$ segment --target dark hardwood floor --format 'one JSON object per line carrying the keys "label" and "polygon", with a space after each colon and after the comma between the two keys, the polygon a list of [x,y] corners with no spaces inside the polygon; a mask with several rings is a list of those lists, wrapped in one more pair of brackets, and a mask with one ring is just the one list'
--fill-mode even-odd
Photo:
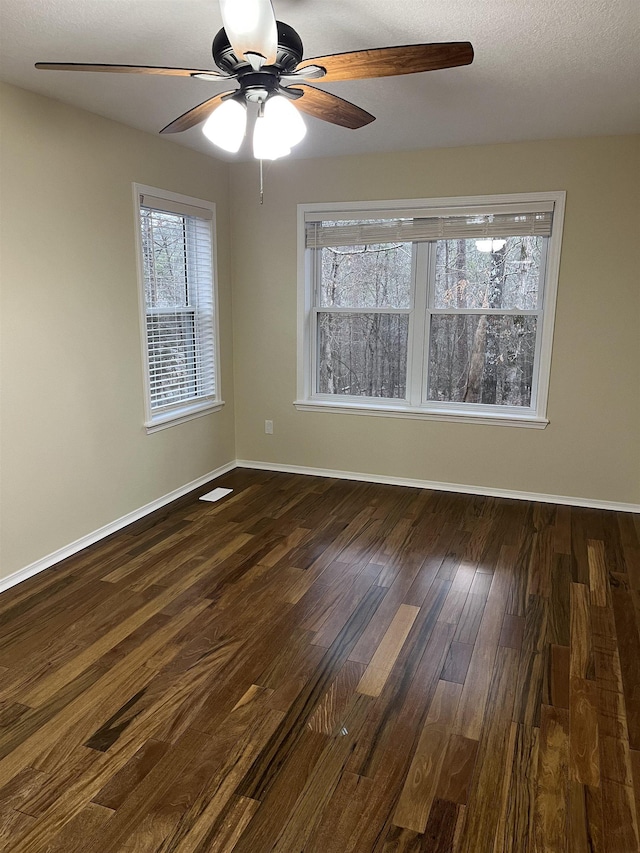
{"label": "dark hardwood floor", "polygon": [[0,595],[0,849],[17,853],[268,853],[370,853],[527,853],[636,853],[640,796],[640,548],[638,518],[626,514],[238,469],[215,482],[234,491],[218,503],[204,503],[192,495]]}

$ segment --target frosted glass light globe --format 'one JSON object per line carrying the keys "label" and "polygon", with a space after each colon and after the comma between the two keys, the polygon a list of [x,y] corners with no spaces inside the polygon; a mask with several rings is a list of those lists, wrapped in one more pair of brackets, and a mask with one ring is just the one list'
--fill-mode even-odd
{"label": "frosted glass light globe", "polygon": [[225,101],[213,111],[203,126],[202,130],[205,136],[217,146],[231,153],[236,153],[239,149],[246,131],[247,115],[246,106],[233,98]]}
{"label": "frosted glass light globe", "polygon": [[264,110],[264,117],[269,124],[277,125],[279,134],[289,148],[293,147],[303,139],[306,133],[306,126],[299,111],[289,99],[281,95],[276,95],[269,98],[266,102]]}
{"label": "frosted glass light globe", "polygon": [[253,139],[253,146],[254,158],[262,160],[275,160],[290,153],[290,149],[279,132],[278,124],[269,123],[265,116],[258,116],[255,123]]}

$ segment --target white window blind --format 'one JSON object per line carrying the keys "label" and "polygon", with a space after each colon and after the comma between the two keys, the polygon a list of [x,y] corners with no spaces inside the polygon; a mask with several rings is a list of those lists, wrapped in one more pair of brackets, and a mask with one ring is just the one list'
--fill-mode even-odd
{"label": "white window blind", "polygon": [[212,239],[212,211],[192,205],[140,194],[140,223],[143,273],[149,402],[152,415],[181,407],[186,403],[213,400],[216,394],[215,333]]}
{"label": "white window blind", "polygon": [[306,219],[305,236],[306,247],[312,249],[331,247],[368,245],[394,242],[403,243],[430,241],[441,239],[465,239],[489,237],[520,236],[550,236],[552,228],[552,210],[525,210],[516,212],[491,214],[473,213],[466,215],[442,215],[425,217],[376,219],[359,221],[349,220],[331,220],[327,217]]}

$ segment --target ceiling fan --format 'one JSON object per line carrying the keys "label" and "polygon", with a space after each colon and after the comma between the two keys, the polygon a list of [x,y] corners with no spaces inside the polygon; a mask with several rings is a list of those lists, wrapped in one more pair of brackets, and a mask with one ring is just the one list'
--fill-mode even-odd
{"label": "ceiling fan", "polygon": [[290,26],[276,20],[271,0],[219,0],[224,27],[214,37],[212,49],[214,62],[221,71],[166,67],[80,63],[36,63],[37,69],[130,73],[193,77],[214,82],[237,80],[238,88],[221,92],[189,110],[162,129],[160,133],[182,132],[204,122],[203,132],[216,145],[230,152],[238,152],[246,131],[248,103],[257,103],[258,109],[253,138],[254,156],[258,159],[276,159],[288,153],[304,136],[306,129],[299,111],[334,124],[353,129],[368,125],[375,117],[361,108],[331,93],[311,85],[307,80],[329,82],[401,75],[467,65],[473,61],[473,46],[468,42],[453,42],[387,47],[329,55],[303,60],[303,45],[298,33]]}

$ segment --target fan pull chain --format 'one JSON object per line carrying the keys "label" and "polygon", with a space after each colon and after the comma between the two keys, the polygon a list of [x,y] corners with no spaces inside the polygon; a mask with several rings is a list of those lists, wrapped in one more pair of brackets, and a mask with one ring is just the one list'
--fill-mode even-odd
{"label": "fan pull chain", "polygon": [[264,197],[263,172],[263,161],[261,158],[259,161],[259,183],[260,185],[259,190],[260,204],[263,205]]}

